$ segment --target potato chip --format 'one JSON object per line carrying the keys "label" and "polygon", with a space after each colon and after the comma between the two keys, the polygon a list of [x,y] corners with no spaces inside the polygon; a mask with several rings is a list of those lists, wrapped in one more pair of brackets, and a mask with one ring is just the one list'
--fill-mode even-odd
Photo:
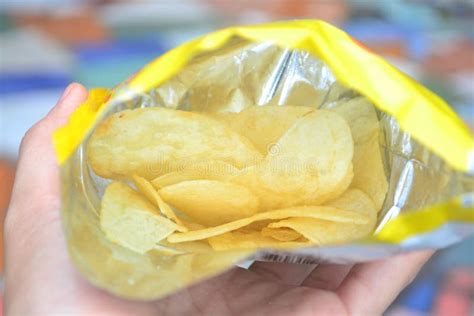
{"label": "potato chip", "polygon": [[88,143],[87,150],[88,161],[94,172],[98,175],[106,178],[119,179],[129,178],[135,174],[150,180],[160,175],[177,170],[184,164],[194,161],[223,161],[238,168],[242,168],[254,164],[262,159],[261,155],[248,140],[212,119],[196,113],[167,109],[159,107],[148,107],[131,110],[125,110],[111,115],[96,127]]}
{"label": "potato chip", "polygon": [[[257,166],[253,166],[242,170],[240,174],[230,179],[229,181],[245,187],[252,191],[259,199],[261,208],[262,210],[266,211],[274,209],[283,208],[289,204],[293,204],[292,202],[295,198],[291,193],[281,192],[274,190],[265,184],[261,178],[259,174],[261,170]],[[283,205],[283,207],[279,206]]]}
{"label": "potato chip", "polygon": [[240,175],[233,178],[229,181],[246,186],[260,198],[262,209],[266,210],[313,203],[318,204],[336,197],[343,192],[349,183],[353,152],[353,144],[350,130],[345,120],[333,111],[319,110],[308,113],[297,121],[279,140],[274,146],[275,152],[268,155],[263,162],[255,166],[244,169]]}
{"label": "potato chip", "polygon": [[353,139],[355,145],[366,142],[377,136],[378,138],[379,130],[379,123],[374,106],[364,97],[359,97],[354,99],[339,101],[332,110],[341,115],[346,120],[350,127]]}
{"label": "potato chip", "polygon": [[269,248],[288,249],[306,247],[310,245],[309,241],[304,242],[288,241],[279,241],[273,238],[261,235],[259,232],[247,233],[237,231],[233,232],[230,232],[217,236],[209,238],[208,241],[212,248],[217,251],[223,251],[235,249],[246,249]]}
{"label": "potato chip", "polygon": [[198,223],[208,226],[215,226],[251,216],[259,211],[259,202],[257,197],[250,191],[246,188],[232,183],[228,183],[214,180],[194,180],[180,183],[162,188],[159,192],[163,199],[182,212]]}
{"label": "potato chip", "polygon": [[209,113],[208,115],[222,122],[240,134],[248,138],[263,155],[266,155],[274,149],[273,147],[283,134],[301,117],[314,110],[314,108],[298,106],[251,106],[238,113]]}
{"label": "potato chip", "polygon": [[153,249],[161,241],[179,228],[176,224],[166,218],[159,215],[159,211],[149,202],[137,192],[123,183],[119,182],[112,182],[106,189],[101,203],[100,222],[100,226],[108,239],[122,246],[142,254]]}
{"label": "potato chip", "polygon": [[268,228],[290,228],[297,232],[315,244],[321,246],[321,245],[336,244],[356,240],[369,235],[374,229],[376,221],[376,212],[373,203],[367,195],[360,190],[350,189],[339,198],[328,204],[330,206],[358,213],[367,217],[369,221],[363,224],[353,223],[345,223],[312,218],[296,217],[269,224]]}
{"label": "potato chip", "polygon": [[156,178],[151,181],[154,187],[159,190],[164,187],[180,183],[180,182],[196,180],[205,179],[226,180],[224,179],[216,179],[211,176],[204,176],[201,172],[197,171],[175,171],[163,175]]}
{"label": "potato chip", "polygon": [[260,232],[262,236],[266,237],[270,237],[279,241],[287,242],[290,241],[294,241],[302,237],[302,235],[291,229],[283,228],[274,228],[264,227]]}
{"label": "potato chip", "polygon": [[189,228],[189,230],[198,230],[206,228],[204,225],[199,224],[195,222],[182,219],[181,220],[185,226]]}
{"label": "potato chip", "polygon": [[253,231],[260,231],[264,228],[268,226],[268,224],[269,224],[275,220],[268,219],[270,220],[262,220],[251,223],[239,229],[239,230],[244,231],[250,232]]}
{"label": "potato chip", "polygon": [[204,229],[191,231],[184,233],[175,233],[168,237],[168,241],[173,243],[206,239],[207,238],[223,234],[227,232],[236,230],[251,224],[257,221],[276,220],[293,217],[298,217],[313,218],[344,223],[349,223],[366,224],[368,220],[367,216],[363,214],[341,210],[334,207],[326,206],[299,206],[289,208],[259,213],[247,218],[241,219],[218,226]]}
{"label": "potato chip", "polygon": [[133,180],[138,190],[143,193],[146,198],[152,203],[157,206],[163,215],[170,219],[177,224],[179,228],[178,231],[184,232],[189,231],[182,222],[176,215],[169,205],[163,201],[158,192],[154,189],[153,185],[144,178],[137,176],[133,176]]}
{"label": "potato chip", "polygon": [[220,161],[205,161],[197,164],[187,164],[185,169],[168,173],[156,178],[151,181],[155,188],[160,189],[166,186],[176,184],[180,182],[194,180],[200,180],[204,179],[211,180],[219,180],[224,181],[239,173],[240,170],[231,165]]}
{"label": "potato chip", "polygon": [[349,189],[336,199],[331,201],[326,204],[326,206],[334,207],[339,209],[369,216],[369,222],[361,223],[356,224],[369,224],[376,217],[376,213],[374,211],[374,204],[368,196],[363,191],[356,189]]}
{"label": "potato chip", "polygon": [[354,153],[353,164],[354,176],[351,187],[362,190],[373,200],[377,211],[381,210],[388,188],[388,183],[384,172],[384,168],[379,143],[379,122],[373,105],[364,97],[360,97],[347,101],[339,102],[333,110],[345,118],[351,129],[354,141]]}
{"label": "potato chip", "polygon": [[305,199],[304,203],[310,205],[316,205],[321,204],[321,201],[327,201],[332,200],[339,197],[340,196],[349,188],[353,180],[354,174],[352,164],[351,165],[349,169],[349,170],[344,178],[341,182],[340,184],[334,191],[330,192],[326,195],[317,196],[313,199],[312,197]]}
{"label": "potato chip", "polygon": [[[284,170],[281,175],[281,181],[286,181],[287,185],[293,185],[295,189],[288,188],[285,192],[278,190],[278,186],[274,189],[262,179],[266,172],[272,172],[270,167],[267,171],[257,166],[254,166],[244,169],[240,175],[230,179],[230,181],[249,188],[260,200],[261,209],[265,211],[299,205],[317,205],[324,201],[330,200],[336,198],[346,190],[351,183],[353,174],[351,166],[348,172],[339,185],[331,191],[324,193],[302,195],[306,192],[314,192],[311,187],[305,188],[305,182],[309,175],[299,177],[293,176],[290,170],[285,178]],[[297,195],[296,185],[300,189],[301,195]],[[294,171],[297,173],[302,171]],[[295,182],[290,182],[292,180]]]}
{"label": "potato chip", "polygon": [[375,205],[376,210],[380,211],[383,205],[388,189],[388,182],[384,171],[384,167],[381,154],[381,149],[378,142],[378,138],[374,138],[366,143],[356,145],[354,151],[353,165],[354,171],[354,176],[351,187],[359,189],[366,193],[371,198]]}

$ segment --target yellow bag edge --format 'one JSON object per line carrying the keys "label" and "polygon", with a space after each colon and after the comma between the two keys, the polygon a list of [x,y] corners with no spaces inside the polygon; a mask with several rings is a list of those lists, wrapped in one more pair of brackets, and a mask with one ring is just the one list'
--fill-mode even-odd
{"label": "yellow bag edge", "polygon": [[53,144],[56,154],[57,161],[61,165],[68,159],[84,139],[89,131],[94,125],[105,105],[107,101],[111,96],[111,90],[103,88],[95,88],[90,90],[87,98],[71,115],[66,125],[56,130],[53,134]]}
{"label": "yellow bag edge", "polygon": [[[441,98],[399,71],[381,58],[365,49],[344,32],[322,21],[312,20],[297,20],[270,23],[252,26],[238,26],[217,31],[183,44],[170,51],[148,64],[125,85],[114,91],[114,99],[125,98],[129,95],[144,93],[169,79],[180,71],[192,57],[200,53],[219,48],[233,37],[238,36],[255,42],[270,41],[281,47],[304,50],[327,63],[338,80],[369,98],[379,109],[395,117],[404,131],[408,132],[417,140],[446,161],[453,169],[463,172],[473,172],[472,160],[474,155],[474,139],[460,119]],[[416,212],[403,214],[390,222],[374,239],[379,241],[398,242],[417,234],[429,231],[452,219],[458,218],[464,222],[474,223],[472,212],[468,214],[457,202],[450,202],[432,206]],[[88,99],[75,111],[66,125],[55,132],[53,136],[53,142],[58,161],[61,165],[68,159],[83,140],[98,118],[112,94],[111,90],[100,88],[91,90]],[[426,212],[437,212],[445,215],[440,217],[427,216]],[[377,80],[370,80],[371,76],[377,76]],[[370,66],[370,71],[360,68]],[[420,118],[428,118],[420,122]]]}
{"label": "yellow bag edge", "polygon": [[458,196],[448,201],[435,205],[430,206],[419,210],[406,212],[387,222],[381,231],[372,236],[369,241],[373,241],[393,244],[397,244],[405,240],[420,234],[432,232],[447,223],[452,223],[456,222],[474,225],[474,207],[470,201],[463,201],[463,196]]}
{"label": "yellow bag edge", "polygon": [[[153,61],[136,74],[127,85],[119,89],[120,94],[143,93],[164,82],[180,71],[194,55],[219,48],[235,35],[253,41],[271,41],[282,47],[304,50],[326,62],[340,81],[367,97],[381,110],[395,117],[402,128],[417,140],[446,161],[453,169],[463,172],[473,172],[474,156],[474,140],[468,129],[459,118],[441,98],[399,71],[380,57],[368,51],[344,32],[322,21],[298,20],[271,23],[253,26],[241,26],[224,29],[201,37],[181,45]],[[73,152],[74,148],[68,149],[69,155],[65,155],[65,149],[55,145],[60,164]],[[77,132],[66,125],[59,134],[65,137],[76,135]],[[88,118],[81,126],[75,125],[74,129],[81,128],[86,131],[94,121]]]}

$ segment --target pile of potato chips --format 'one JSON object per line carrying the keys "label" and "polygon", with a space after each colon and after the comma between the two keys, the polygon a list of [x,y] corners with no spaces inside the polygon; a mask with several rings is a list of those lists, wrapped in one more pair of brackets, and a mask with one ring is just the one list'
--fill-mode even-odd
{"label": "pile of potato chips", "polygon": [[75,266],[92,284],[127,299],[154,300],[226,271],[243,260],[280,262],[354,264],[420,249],[445,247],[472,234],[472,179],[468,173],[473,141],[461,121],[443,100],[368,50],[342,31],[322,21],[300,20],[233,27],[205,35],[183,44],[152,61],[114,89],[92,89],[88,98],[72,115],[66,125],[54,132],[53,141],[61,171],[61,212],[69,254]]}
{"label": "pile of potato chips", "polygon": [[381,210],[388,188],[379,139],[379,121],[374,107],[363,97],[338,100],[329,110],[303,106],[249,106],[240,112],[194,112],[154,107],[149,107],[126,110],[112,114],[97,126],[87,144],[87,157],[90,168],[99,176],[113,180],[106,189],[101,202],[100,225],[109,240],[139,253],[156,250],[172,254],[185,252],[189,243],[202,243],[214,250],[303,247],[342,243],[362,238],[372,233],[377,221],[377,214]]}

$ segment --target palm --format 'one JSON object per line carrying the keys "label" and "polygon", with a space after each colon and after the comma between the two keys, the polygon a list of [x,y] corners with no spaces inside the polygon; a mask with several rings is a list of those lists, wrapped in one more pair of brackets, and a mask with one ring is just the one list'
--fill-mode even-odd
{"label": "palm", "polygon": [[58,170],[50,142],[52,130],[64,124],[71,112],[87,97],[84,89],[76,84],[68,95],[62,99],[46,118],[33,127],[24,140],[21,151],[14,191],[6,222],[6,309],[13,314],[63,314],[68,313],[91,314],[187,315],[191,314],[220,315],[246,314],[297,315],[315,314],[328,315],[361,314],[367,315],[380,314],[410,280],[428,257],[430,253],[418,253],[355,266],[329,265],[312,266],[277,263],[255,263],[249,270],[238,268],[161,300],[153,302],[134,302],[120,299],[93,287],[81,278],[69,261],[60,220]]}

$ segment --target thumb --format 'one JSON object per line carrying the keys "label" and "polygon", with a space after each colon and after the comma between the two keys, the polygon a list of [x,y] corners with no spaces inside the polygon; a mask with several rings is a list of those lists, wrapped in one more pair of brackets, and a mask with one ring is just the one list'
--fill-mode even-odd
{"label": "thumb", "polygon": [[87,97],[87,92],[83,86],[73,82],[65,91],[62,98],[58,102],[56,106],[41,120],[32,127],[29,130],[25,135],[20,146],[19,159],[10,208],[18,212],[23,210],[27,212],[33,205],[36,209],[46,207],[59,206],[59,170],[57,165],[52,143],[52,133],[58,128],[66,123],[69,116]]}

